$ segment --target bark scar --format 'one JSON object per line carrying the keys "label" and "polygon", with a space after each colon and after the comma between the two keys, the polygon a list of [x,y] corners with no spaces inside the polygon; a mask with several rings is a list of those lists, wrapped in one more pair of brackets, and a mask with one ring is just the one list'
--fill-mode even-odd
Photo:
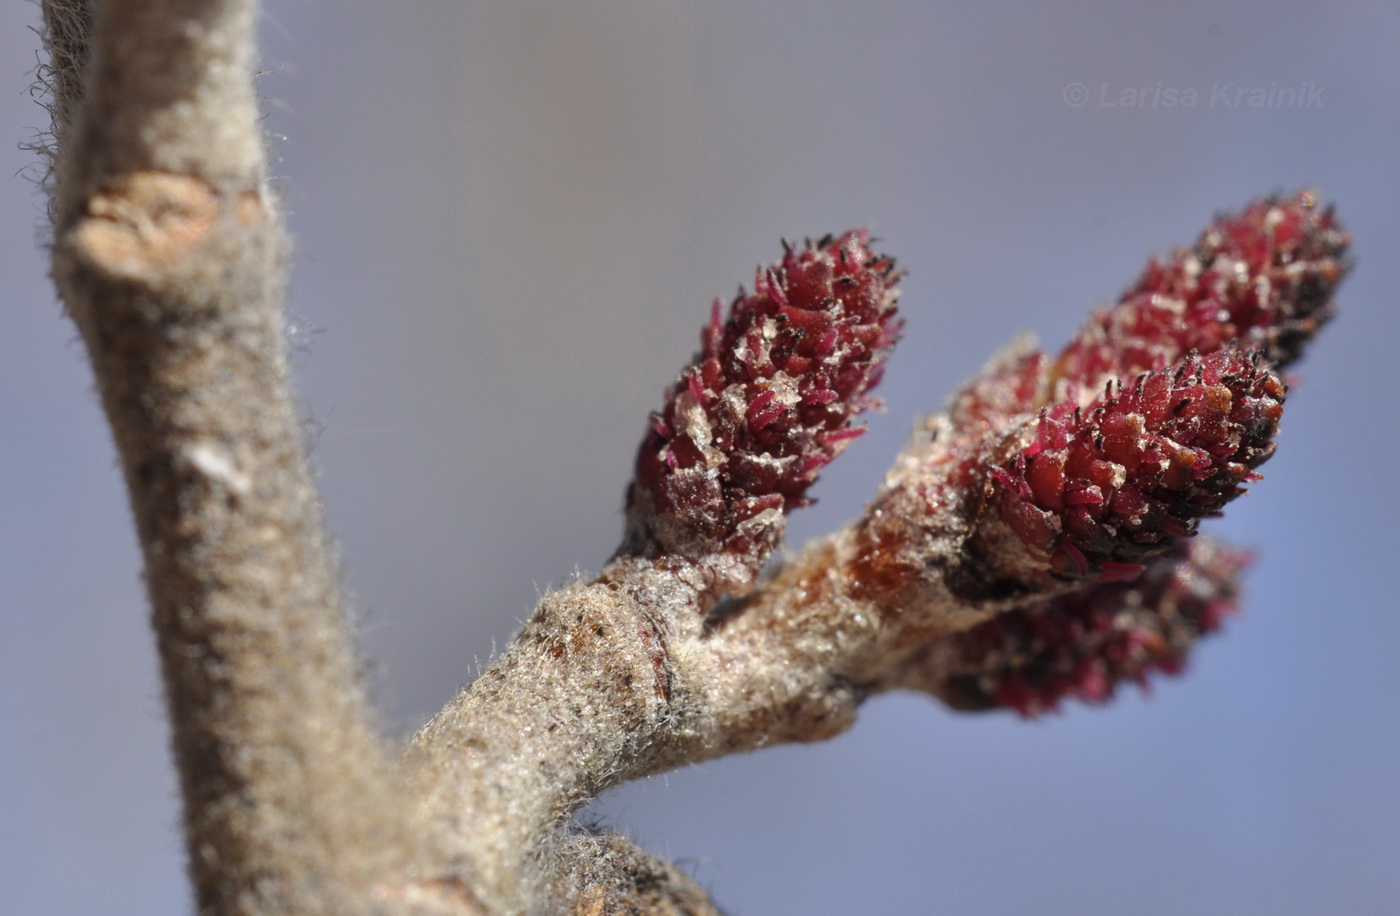
{"label": "bark scar", "polygon": [[[224,200],[207,182],[191,176],[159,171],[143,171],[121,176],[89,197],[83,214],[69,236],[76,251],[95,266],[115,276],[130,279],[148,278],[196,248],[209,236],[226,204]],[[258,191],[246,190],[235,196],[231,212],[240,225],[249,225],[266,213]]]}

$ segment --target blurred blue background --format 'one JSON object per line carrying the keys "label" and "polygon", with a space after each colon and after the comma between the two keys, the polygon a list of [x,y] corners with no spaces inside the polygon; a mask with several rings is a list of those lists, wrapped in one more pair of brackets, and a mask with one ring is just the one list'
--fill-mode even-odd
{"label": "blurred blue background", "polygon": [[[827,531],[858,511],[911,424],[1019,329],[1057,347],[1092,305],[1112,300],[1152,252],[1190,241],[1213,213],[1272,191],[1318,186],[1354,232],[1356,270],[1341,292],[1342,313],[1301,366],[1269,478],[1210,530],[1257,549],[1243,616],[1198,652],[1187,675],[1100,709],[1073,708],[1040,722],[953,715],[918,695],[874,699],[852,732],[824,745],[774,749],[672,774],[610,794],[587,814],[686,862],[731,914],[1367,914],[1400,912],[1400,615],[1397,611],[1396,359],[1400,338],[1392,275],[1400,252],[1400,8],[1388,3],[1007,3],[305,2],[278,0],[266,9],[260,90],[299,249],[292,295],[300,391],[316,430],[315,456],[387,729],[411,731],[508,638],[541,590],[602,563],[620,534],[620,499],[646,415],[693,348],[710,303],[779,254],[778,240],[870,224],[911,272],[904,286],[907,333],[882,390],[890,408],[818,485],[819,505],[793,518],[794,541]],[[36,242],[43,209],[24,144],[45,119],[26,93],[35,61],[34,4],[1,7],[5,307],[0,314],[0,877],[6,913],[188,913],[167,734],[125,497],[82,353],[54,298]],[[1233,107],[1233,90],[1304,87],[1296,107]],[[1194,88],[1196,107],[1165,105]]]}

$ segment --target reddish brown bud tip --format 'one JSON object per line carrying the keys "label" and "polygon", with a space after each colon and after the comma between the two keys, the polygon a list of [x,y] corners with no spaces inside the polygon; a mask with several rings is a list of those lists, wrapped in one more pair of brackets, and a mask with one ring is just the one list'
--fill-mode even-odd
{"label": "reddish brown bud tip", "polygon": [[1330,207],[1320,208],[1312,191],[1283,198],[1270,198],[1254,203],[1238,214],[1221,216],[1203,232],[1193,249],[1177,251],[1167,262],[1152,261],[1115,307],[1097,312],[1051,368],[1051,398],[1058,401],[1101,386],[1108,377],[1123,378],[1169,366],[1193,350],[1207,355],[1234,341],[1243,349],[1260,350],[1276,370],[1299,358],[1303,347],[1333,314],[1332,293],[1349,266],[1345,256],[1349,240]]}
{"label": "reddish brown bud tip", "polygon": [[868,232],[858,230],[786,251],[781,263],[757,273],[752,295],[741,290],[724,319],[717,300],[710,325],[702,333],[702,351],[668,392],[663,409],[654,415],[637,457],[636,476],[628,495],[629,546],[694,554],[749,550],[768,538],[754,528],[772,530],[763,520],[809,503],[806,492],[824,466],[862,432],[850,425],[856,414],[875,403],[868,393],[881,376],[884,359],[898,336],[894,261],[870,250]]}
{"label": "reddish brown bud tip", "polygon": [[1285,388],[1259,357],[1229,347],[1202,357],[1193,354],[1172,367],[1140,375],[1127,386],[1109,382],[1103,395],[1084,409],[1069,401],[1042,412],[1032,441],[1008,460],[991,467],[988,506],[972,542],[974,555],[994,572],[1024,578],[1028,566],[1021,558],[1001,565],[996,553],[1007,545],[999,533],[1009,528],[1031,556],[1029,567],[1069,578],[1134,572],[1126,565],[1166,549],[1174,538],[1193,534],[1199,518],[1214,514],[1240,493],[1256,467],[1272,454]]}
{"label": "reddish brown bud tip", "polygon": [[1055,710],[1062,699],[1073,698],[1098,704],[1110,700],[1119,684],[1132,680],[1145,687],[1150,672],[1179,673],[1191,648],[1200,636],[1215,631],[1236,605],[1238,575],[1248,563],[1248,555],[1204,540],[1181,541],[1171,555],[1155,558],[1134,582],[1100,582],[1073,593],[1003,614],[955,636],[954,671],[934,689],[953,706],[969,710],[1010,708],[1027,717]]}

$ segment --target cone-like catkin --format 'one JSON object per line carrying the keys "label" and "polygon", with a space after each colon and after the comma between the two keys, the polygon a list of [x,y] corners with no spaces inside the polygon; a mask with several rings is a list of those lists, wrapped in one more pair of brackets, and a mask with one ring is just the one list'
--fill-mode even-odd
{"label": "cone-like catkin", "polygon": [[867,232],[854,231],[788,251],[778,265],[759,271],[751,295],[741,290],[725,317],[717,300],[698,355],[667,393],[664,409],[652,415],[650,428],[640,448],[628,500],[629,546],[638,553],[668,552],[694,556],[725,552],[761,554],[772,547],[782,513],[809,503],[806,493],[819,471],[863,430],[850,426],[854,417],[873,402],[868,393],[881,377],[884,359],[898,336],[894,261],[870,250]]}

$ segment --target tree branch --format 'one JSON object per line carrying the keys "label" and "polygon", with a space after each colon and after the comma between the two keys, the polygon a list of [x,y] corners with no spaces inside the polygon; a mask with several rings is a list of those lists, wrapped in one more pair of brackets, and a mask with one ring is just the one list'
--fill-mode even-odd
{"label": "tree branch", "polygon": [[[766,580],[750,581],[780,534],[782,502],[767,503],[763,474],[732,496],[710,482],[738,479],[726,469],[745,459],[743,423],[772,401],[733,380],[709,405],[694,379],[716,377],[710,361],[748,363],[763,346],[742,332],[753,304],[741,296],[724,326],[732,357],[707,348],[677,384],[642,448],[628,535],[621,553],[595,580],[549,594],[506,655],[419,732],[407,756],[425,780],[422,811],[438,817],[500,893],[522,870],[546,876],[574,834],[564,821],[571,812],[609,786],[684,764],[780,742],[822,740],[849,728],[863,699],[888,689],[921,688],[962,709],[1010,706],[1031,715],[1067,696],[1106,700],[1117,682],[1179,667],[1194,639],[1214,629],[1242,562],[1227,550],[1182,547],[1200,519],[1235,497],[1272,450],[1284,389],[1270,367],[1288,362],[1326,316],[1345,239],[1309,196],[1262,203],[1211,228],[1197,256],[1214,263],[1224,235],[1257,260],[1222,270],[1225,291],[1190,290],[1200,314],[1153,331],[1162,294],[1134,287],[1115,311],[1096,316],[1053,362],[1024,344],[999,356],[940,413],[923,421],[860,521],[807,547]],[[1281,250],[1260,260],[1255,235],[1281,227]],[[761,290],[775,302],[791,301],[778,270]],[[639,531],[664,531],[670,544],[648,550]],[[1146,330],[1105,336],[1099,329],[1113,321]],[[1158,284],[1176,277],[1154,264],[1148,270]],[[653,464],[651,447],[683,457]],[[1262,345],[1253,357],[1240,353],[1236,340]],[[783,330],[769,327],[770,349],[778,351]],[[466,814],[491,825],[475,835]],[[685,455],[707,472],[692,476]],[[673,443],[694,435],[704,447]],[[719,601],[725,586],[741,597]]]}
{"label": "tree branch", "polygon": [[288,262],[287,241],[266,179],[251,73],[256,4],[250,0],[114,0],[96,5],[89,39],[86,4],[46,2],[56,139],[63,152],[54,182],[54,278],[87,347],[121,461],[141,543],[185,803],[189,864],[202,913],[355,912],[372,884],[420,859],[415,833],[402,815],[382,749],[370,728],[343,619],[335,566],[307,466],[300,425],[287,388],[282,299]]}
{"label": "tree branch", "polygon": [[46,0],[54,278],[88,350],[125,475],[143,555],[184,797],[190,866],[201,912],[221,916],[299,913],[581,914],[718,912],[691,879],[619,837],[581,832],[568,817],[599,793],[626,780],[772,743],[822,740],[849,728],[863,699],[887,689],[920,688],[961,709],[1011,707],[1030,716],[1069,696],[1102,701],[1119,682],[1178,667],[1194,640],[1217,627],[1242,560],[1222,548],[1190,546],[1198,522],[1236,497],[1272,451],[1285,389],[1279,371],[1331,314],[1330,293],[1345,271],[1346,236],[1310,194],[1266,200],[1212,225],[1193,249],[1150,267],[1114,308],[1099,312],[1054,359],[1024,343],[1000,355],[939,414],[922,421],[863,516],[760,575],[819,470],[849,444],[899,331],[895,266],[860,230],[790,247],[702,331],[702,349],[652,416],[638,454],[622,547],[597,578],[548,594],[508,651],[426,725],[396,762],[373,733],[289,387],[282,301],[289,257],[277,203],[269,191],[251,81],[254,0]]}

